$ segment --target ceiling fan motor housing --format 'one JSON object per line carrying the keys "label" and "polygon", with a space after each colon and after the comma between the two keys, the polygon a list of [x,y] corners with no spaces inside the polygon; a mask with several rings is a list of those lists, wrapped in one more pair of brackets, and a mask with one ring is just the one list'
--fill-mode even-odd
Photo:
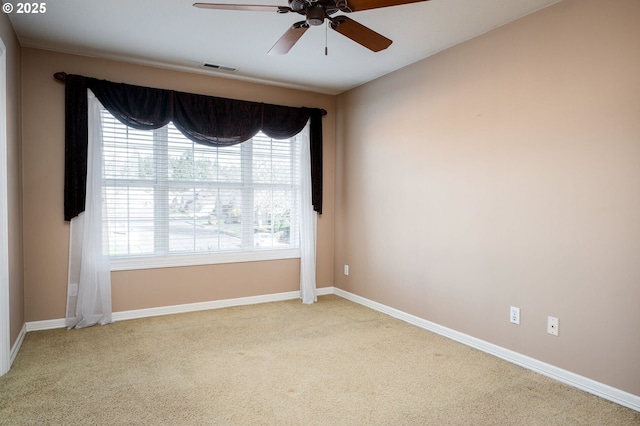
{"label": "ceiling fan motor housing", "polygon": [[343,12],[347,13],[351,13],[352,11],[350,7],[348,5],[347,0],[336,0],[335,4],[336,4],[337,9]]}
{"label": "ceiling fan motor housing", "polygon": [[289,4],[290,9],[294,10],[292,11],[300,12],[304,11],[307,6],[308,2],[305,0],[289,0],[288,4]]}

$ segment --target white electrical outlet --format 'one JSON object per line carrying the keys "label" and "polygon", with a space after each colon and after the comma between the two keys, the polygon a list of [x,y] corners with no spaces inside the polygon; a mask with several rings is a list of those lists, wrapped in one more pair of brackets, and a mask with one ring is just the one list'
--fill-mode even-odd
{"label": "white electrical outlet", "polygon": [[345,264],[344,267],[344,274],[345,276],[349,276],[349,265]]}
{"label": "white electrical outlet", "polygon": [[520,324],[520,309],[517,307],[511,306],[510,309],[510,322],[516,324]]}
{"label": "white electrical outlet", "polygon": [[558,336],[558,332],[559,322],[558,318],[550,316],[548,316],[547,329],[548,333],[553,335]]}

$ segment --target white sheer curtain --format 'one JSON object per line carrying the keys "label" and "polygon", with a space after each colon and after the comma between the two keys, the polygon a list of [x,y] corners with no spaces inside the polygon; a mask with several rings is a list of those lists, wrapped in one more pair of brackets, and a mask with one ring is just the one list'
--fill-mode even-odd
{"label": "white sheer curtain", "polygon": [[311,192],[311,176],[310,153],[309,124],[301,134],[302,139],[301,142],[301,160],[300,164],[301,180],[301,193],[300,200],[301,204],[300,221],[300,249],[301,255],[300,278],[300,296],[304,304],[311,304],[317,301],[316,286],[316,247],[317,225],[317,213],[313,210]]}
{"label": "white sheer curtain", "polygon": [[102,217],[103,213],[102,192],[102,156],[100,104],[91,91],[88,91],[88,125],[89,131],[87,169],[87,182],[85,211],[71,220],[70,231],[68,283],[66,322],[67,328],[80,328],[100,324],[104,325],[112,321],[110,267],[108,253],[104,248],[108,246],[108,234],[103,232]]}

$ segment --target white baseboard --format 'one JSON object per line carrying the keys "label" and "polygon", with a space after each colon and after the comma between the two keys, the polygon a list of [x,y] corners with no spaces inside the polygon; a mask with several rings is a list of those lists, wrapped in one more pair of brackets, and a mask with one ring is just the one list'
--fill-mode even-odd
{"label": "white baseboard", "polygon": [[[300,299],[300,291],[287,292],[238,298],[203,302],[145,309],[116,312],[113,313],[113,320],[116,321],[182,313],[231,307],[273,302],[296,299]],[[317,295],[332,294],[333,288],[331,287],[317,289]]]}
{"label": "white baseboard", "polygon": [[26,324],[24,324],[13,346],[11,347],[9,359],[9,368],[12,365],[21,347],[23,342],[26,335],[27,329]]}
{"label": "white baseboard", "polygon": [[349,300],[406,322],[456,341],[525,368],[618,404],[640,412],[640,396],[635,395],[546,363],[499,346],[448,328],[393,308],[334,287],[334,294]]}
{"label": "white baseboard", "polygon": [[[245,297],[194,303],[151,308],[114,312],[112,315],[114,321],[118,321],[174,314],[183,313],[222,308],[280,301],[296,299],[300,298],[300,291],[292,291],[279,293]],[[26,331],[33,331],[63,328],[65,327],[65,318],[60,319],[26,322]],[[325,287],[316,289],[317,295],[322,295],[333,294],[333,287]]]}
{"label": "white baseboard", "polygon": [[27,332],[45,330],[61,328],[65,328],[65,318],[61,319],[46,320],[36,321],[30,321],[25,324]]}

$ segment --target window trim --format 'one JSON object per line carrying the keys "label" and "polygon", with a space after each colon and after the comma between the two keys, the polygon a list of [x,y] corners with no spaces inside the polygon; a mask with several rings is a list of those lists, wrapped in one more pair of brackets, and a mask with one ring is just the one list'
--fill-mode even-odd
{"label": "window trim", "polygon": [[266,249],[246,251],[231,251],[216,253],[201,253],[175,254],[168,256],[147,256],[143,255],[124,257],[110,257],[111,271],[119,271],[194,266],[252,262],[263,261],[294,259],[301,257],[299,248],[293,249],[271,249]]}

